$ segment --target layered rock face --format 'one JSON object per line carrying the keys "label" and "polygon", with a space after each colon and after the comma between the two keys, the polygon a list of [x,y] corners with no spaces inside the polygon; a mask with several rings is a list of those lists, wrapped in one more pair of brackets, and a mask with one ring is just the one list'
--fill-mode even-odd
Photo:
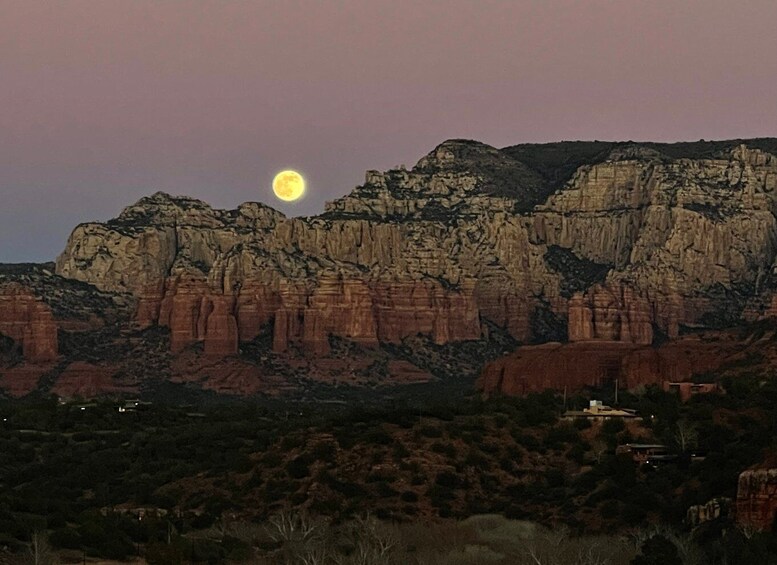
{"label": "layered rock face", "polygon": [[[424,159],[414,171],[368,172],[366,184],[356,194],[328,205],[325,214],[311,219],[288,219],[260,204],[246,204],[231,212],[217,211],[198,201],[158,194],[141,200],[111,222],[78,226],[56,266],[59,275],[89,282],[104,290],[132,292],[139,300],[136,320],[143,328],[156,323],[172,328],[172,348],[177,351],[196,341],[204,341],[206,351],[219,356],[235,352],[239,341],[250,341],[265,324],[273,327],[275,351],[284,351],[293,343],[311,354],[326,354],[330,334],[365,344],[394,343],[418,333],[428,335],[438,344],[481,338],[481,307],[522,338],[530,336],[527,280],[534,275],[523,267],[531,263],[542,265],[541,253],[528,244],[528,234],[517,218],[505,214],[516,198],[486,193],[495,186],[486,176],[463,169],[455,155],[463,146],[478,155],[489,153],[503,173],[513,167],[522,175],[533,176],[527,167],[482,144],[452,143]],[[493,238],[506,241],[498,252],[520,261],[518,276],[512,276],[490,248]],[[474,218],[488,220],[488,234],[469,221]],[[443,220],[456,223],[451,229]]]}
{"label": "layered rock face", "polygon": [[365,345],[377,346],[379,342],[398,343],[403,339],[420,333],[429,335],[436,344],[478,339],[481,333],[480,322],[474,296],[474,283],[467,281],[457,293],[448,291],[435,281],[377,282],[371,285],[361,280],[329,276],[320,277],[314,289],[308,290],[304,284],[250,285],[233,292],[213,291],[203,278],[180,276],[167,280],[165,291],[155,296],[143,295],[136,320],[145,327],[156,323],[171,329],[171,349],[176,353],[197,341],[203,342],[205,355],[224,356],[237,353],[239,341],[251,341],[265,325],[272,324],[274,337],[273,348],[276,352],[286,351],[291,344],[297,344],[309,354],[322,355],[329,352],[329,335],[335,335]]}
{"label": "layered rock face", "polygon": [[771,468],[767,469],[756,469],[744,471],[739,477],[736,502],[736,522],[741,526],[749,527],[759,531],[773,531],[777,515],[777,469]]}
{"label": "layered rock face", "polygon": [[576,391],[588,387],[613,386],[617,379],[619,388],[631,389],[646,385],[659,384],[665,381],[684,381],[697,374],[715,370],[723,364],[726,358],[741,348],[741,343],[733,341],[729,343],[705,342],[697,337],[690,337],[668,343],[658,348],[645,345],[612,341],[594,341],[565,344],[555,343],[521,347],[516,352],[487,364],[478,380],[478,387],[487,394],[500,393],[510,395],[522,395],[547,389]]}
{"label": "layered rock face", "polygon": [[[135,302],[130,296],[102,292],[90,285],[56,276],[51,264],[0,265],[0,392],[16,398],[37,391],[47,394],[51,392],[58,394],[70,391],[75,394],[94,392],[114,392],[127,389],[118,383],[109,384],[109,376],[120,369],[117,358],[122,356],[121,349],[113,347],[112,339],[119,334],[118,327],[127,320]],[[104,357],[100,364],[77,362],[86,359],[93,360]]]}
{"label": "layered rock face", "polygon": [[696,527],[715,520],[728,518],[731,512],[732,502],[731,498],[722,497],[713,499],[702,505],[694,505],[689,508],[686,514],[686,523],[692,527]]}
{"label": "layered rock face", "polygon": [[36,297],[32,292],[18,284],[9,284],[0,288],[0,334],[7,336],[20,345],[25,360],[34,363],[46,362],[55,360],[58,354],[57,327],[50,307]]}
{"label": "layered rock face", "polygon": [[568,309],[568,336],[570,341],[588,341],[593,340],[616,341],[647,345],[653,342],[652,318],[650,305],[647,299],[636,294],[634,290],[628,287],[608,287],[596,285],[586,293],[577,293],[570,299]]}
{"label": "layered rock face", "polygon": [[172,328],[174,350],[202,340],[209,355],[234,354],[240,341],[251,341],[263,327],[272,327],[275,351],[297,346],[315,355],[327,352],[329,336],[345,337],[366,345],[398,341],[421,332],[440,344],[481,337],[486,321],[507,329],[518,341],[538,341],[566,332],[572,341],[611,341],[640,345],[651,344],[657,331],[674,338],[683,326],[730,323],[747,311],[757,316],[767,312],[772,297],[777,237],[776,205],[777,157],[746,145],[727,147],[712,158],[671,158],[655,143],[650,148],[625,144],[605,156],[580,165],[565,184],[556,177],[570,159],[545,146],[500,150],[475,142],[454,140],[442,143],[410,170],[368,171],[364,185],[328,205],[321,216],[290,219],[261,204],[247,203],[232,211],[215,210],[197,200],[157,193],[127,208],[113,221],[78,226],[57,262],[57,273],[114,292],[129,292],[138,298],[137,322],[143,326],[159,324]]}

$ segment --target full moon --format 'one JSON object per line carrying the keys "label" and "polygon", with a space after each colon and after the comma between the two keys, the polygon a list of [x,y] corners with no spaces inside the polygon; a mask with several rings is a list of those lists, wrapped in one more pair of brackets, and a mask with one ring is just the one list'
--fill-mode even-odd
{"label": "full moon", "polygon": [[280,200],[287,201],[295,201],[302,197],[305,191],[305,182],[303,178],[298,172],[291,170],[285,170],[277,174],[273,180],[272,187],[275,194]]}

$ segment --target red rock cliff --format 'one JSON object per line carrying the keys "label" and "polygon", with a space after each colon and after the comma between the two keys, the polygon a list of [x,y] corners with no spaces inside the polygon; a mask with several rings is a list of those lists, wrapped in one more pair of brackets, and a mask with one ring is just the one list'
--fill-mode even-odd
{"label": "red rock cliff", "polygon": [[23,353],[25,359],[31,362],[45,362],[55,360],[58,355],[57,327],[50,308],[43,302],[35,297],[30,291],[19,285],[12,284],[0,289],[0,334],[6,335],[21,345]]}
{"label": "red rock cliff", "polygon": [[741,526],[753,528],[758,531],[773,531],[777,515],[777,468],[747,470],[740,474],[738,484],[736,502],[736,522]]}
{"label": "red rock cliff", "polygon": [[600,386],[618,379],[620,388],[632,389],[642,385],[659,384],[665,381],[683,381],[698,373],[703,373],[718,368],[738,346],[736,342],[726,345],[706,342],[695,336],[668,343],[659,348],[623,342],[581,342],[565,344],[553,343],[536,346],[519,347],[515,352],[486,365],[478,382],[479,388],[487,393],[501,393],[511,395],[520,395],[549,389],[574,391],[589,386]]}
{"label": "red rock cliff", "polygon": [[251,341],[265,324],[272,324],[274,351],[285,351],[291,343],[297,343],[309,354],[326,354],[329,350],[329,335],[343,337],[364,345],[375,346],[380,342],[398,343],[404,338],[420,334],[428,335],[438,344],[479,338],[481,333],[479,315],[474,296],[474,283],[466,282],[458,289],[445,289],[436,281],[407,281],[379,283],[371,286],[358,279],[347,279],[337,276],[321,277],[313,288],[303,284],[281,283],[276,288],[256,282],[247,283],[231,295],[212,290],[204,278],[184,276],[169,279],[162,294],[147,292],[141,298],[136,316],[137,323],[144,327],[156,322],[171,329],[171,349],[176,353],[198,340],[204,342],[205,353],[214,356],[225,356],[237,353],[239,341]]}
{"label": "red rock cliff", "polygon": [[[569,336],[572,341],[604,340],[650,344],[654,326],[673,338],[681,326],[729,323],[745,312],[744,299],[762,299],[764,277],[773,267],[777,237],[777,157],[753,146],[732,146],[710,158],[668,158],[657,146],[619,145],[605,159],[583,164],[547,185],[535,161],[522,150],[494,148],[474,141],[450,140],[440,145],[411,168],[367,173],[364,185],[327,205],[324,214],[307,218],[289,218],[259,203],[246,203],[233,210],[217,210],[195,199],[156,193],[127,208],[113,221],[78,225],[57,261],[57,275],[94,284],[100,290],[130,293],[140,300],[137,320],[144,325],[166,317],[158,310],[169,297],[164,281],[187,274],[208,279],[204,293],[234,297],[239,339],[246,339],[262,325],[277,320],[276,348],[297,339],[315,352],[326,348],[324,334],[349,335],[358,340],[394,340],[399,335],[422,331],[440,342],[475,335],[475,316],[507,329],[518,341],[543,340],[556,335],[563,318],[570,315]],[[190,294],[176,305],[177,343],[204,338],[207,306]],[[283,297],[282,283],[304,288],[304,299],[289,306]],[[214,333],[231,326],[224,318]],[[722,318],[721,297],[729,302]],[[583,292],[567,300],[572,289]],[[242,290],[253,286],[253,298]],[[475,280],[474,293],[465,288]]]}
{"label": "red rock cliff", "polygon": [[653,340],[653,334],[650,304],[646,298],[638,295],[633,289],[624,286],[610,285],[595,285],[585,293],[577,293],[570,299],[568,309],[568,334],[570,342],[591,340],[614,341],[639,344],[650,344]]}

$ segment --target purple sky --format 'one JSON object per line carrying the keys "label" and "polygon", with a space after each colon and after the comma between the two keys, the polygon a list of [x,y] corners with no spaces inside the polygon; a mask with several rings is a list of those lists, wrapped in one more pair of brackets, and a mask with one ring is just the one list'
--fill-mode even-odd
{"label": "purple sky", "polygon": [[[364,171],[413,163],[438,143],[452,137],[473,138],[495,145],[574,139],[690,140],[777,135],[777,3],[773,0],[385,0],[181,1],[163,0],[0,0],[0,262],[50,260],[60,252],[71,229],[79,222],[114,217],[123,206],[157,190],[200,197],[220,207],[233,207],[246,200],[264,201],[292,216],[321,212],[324,202],[347,192],[363,180]],[[301,203],[285,206],[270,196],[269,182],[275,172],[290,166],[307,177],[308,195]]]}

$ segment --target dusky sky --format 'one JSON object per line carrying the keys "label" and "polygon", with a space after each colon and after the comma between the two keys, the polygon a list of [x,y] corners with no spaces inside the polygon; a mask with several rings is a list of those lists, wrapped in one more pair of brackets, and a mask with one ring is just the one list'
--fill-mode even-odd
{"label": "dusky sky", "polygon": [[[581,139],[669,141],[777,136],[777,3],[773,0],[455,0],[228,0],[0,0],[0,262],[52,260],[61,250],[71,229],[79,222],[108,219],[142,196],[159,190],[201,198],[220,208],[251,200],[263,201],[291,216],[320,213],[323,203],[346,193],[363,180],[365,170],[412,164],[447,138],[472,138],[500,147],[517,143]],[[275,172],[290,167],[305,173],[309,191],[302,201],[289,205],[273,199],[269,184]]]}

